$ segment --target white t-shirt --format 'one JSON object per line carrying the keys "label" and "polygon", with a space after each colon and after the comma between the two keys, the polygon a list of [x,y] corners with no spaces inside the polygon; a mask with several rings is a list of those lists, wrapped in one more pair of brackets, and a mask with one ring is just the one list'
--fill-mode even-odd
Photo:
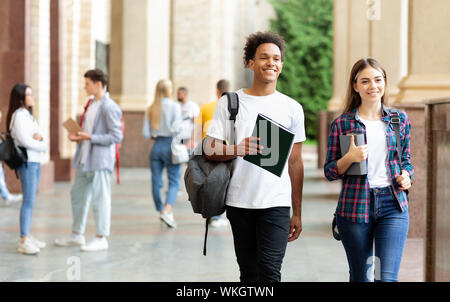
{"label": "white t-shirt", "polygon": [[391,185],[388,175],[386,165],[387,152],[386,129],[386,125],[382,120],[374,121],[370,121],[360,118],[366,128],[366,134],[368,149],[368,179],[370,188],[381,187],[385,187]]}
{"label": "white t-shirt", "polygon": [[182,104],[181,103],[182,118],[181,131],[178,137],[182,139],[190,139],[193,133],[194,127],[194,123],[193,119],[197,117],[200,113],[200,108],[195,102],[191,101],[187,101],[186,103]]}
{"label": "white t-shirt", "polygon": [[[83,123],[83,131],[91,135],[92,135],[96,116],[101,103],[100,100],[96,100],[92,102],[91,103],[86,112]],[[89,153],[90,147],[91,145],[90,140],[83,140],[81,143],[80,157],[80,162],[81,164],[85,164]]]}
{"label": "white t-shirt", "polygon": [[[265,170],[244,160],[243,157],[237,157],[233,162],[233,172],[228,191],[226,205],[235,207],[253,209],[260,209],[283,206],[290,207],[292,203],[291,196],[291,183],[287,163],[280,178]],[[241,88],[237,93],[239,97],[239,110],[236,120],[236,142],[238,143],[252,134],[258,114],[261,113],[289,129],[295,134],[294,143],[305,141],[304,116],[302,107],[299,103],[278,91],[268,96],[253,96],[245,94]],[[210,127],[207,132],[208,136],[221,140],[229,140],[227,128],[229,117],[227,96],[224,96],[218,101]]]}

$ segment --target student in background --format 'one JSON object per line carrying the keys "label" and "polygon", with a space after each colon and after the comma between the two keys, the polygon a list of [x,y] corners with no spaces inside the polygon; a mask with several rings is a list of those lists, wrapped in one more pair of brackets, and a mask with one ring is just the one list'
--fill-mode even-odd
{"label": "student in background", "polygon": [[[372,263],[375,263],[375,281],[397,281],[400,264],[409,226],[408,199],[407,191],[411,186],[414,170],[410,160],[410,122],[405,112],[399,110],[401,145],[401,154],[398,154],[396,137],[391,118],[394,114],[387,106],[387,75],[380,63],[373,58],[360,59],[353,65],[348,83],[345,111],[331,125],[328,143],[328,148],[324,171],[326,178],[331,181],[341,179],[343,183],[336,211],[336,221],[339,234],[347,255],[349,267],[350,282],[368,282]],[[345,154],[340,154],[339,135],[364,134],[366,145],[356,146],[352,135],[349,151]],[[346,175],[345,173],[352,163],[358,163],[367,160],[368,175]],[[373,244],[375,244],[375,260],[373,256]]]}
{"label": "student in background", "polygon": [[[69,134],[69,140],[78,143],[72,167],[77,169],[74,183],[71,190],[71,201],[73,218],[72,233],[67,237],[55,240],[55,246],[81,246],[80,250],[86,252],[106,251],[109,247],[106,237],[110,236],[111,212],[111,189],[110,176],[114,168],[116,144],[120,143],[123,139],[121,118],[123,113],[120,108],[111,98],[107,91],[108,77],[102,70],[98,69],[88,70],[84,75],[85,83],[85,90],[88,96],[92,96],[85,108],[81,123],[83,131]],[[96,226],[96,237],[86,244],[84,234],[91,200],[93,204],[93,209]]]}
{"label": "student in background", "polygon": [[[182,121],[180,105],[172,100],[172,82],[169,80],[160,80],[157,84],[153,103],[148,109],[145,115],[142,133],[145,138],[153,140],[150,156],[150,162],[152,194],[156,209],[160,214],[160,219],[173,229],[177,227],[173,212],[173,206],[176,200],[179,188],[181,169],[181,164],[172,164],[171,153],[171,145],[174,138],[179,133]],[[162,177],[164,168],[167,170],[169,185],[166,197],[165,203],[162,202],[161,190],[163,183]]]}
{"label": "student in background", "polygon": [[192,151],[195,145],[194,138],[194,120],[198,117],[200,113],[200,109],[198,105],[194,102],[188,99],[188,89],[185,87],[180,87],[177,91],[177,99],[181,106],[181,111],[182,119],[181,130],[179,134],[177,135],[177,139],[180,139],[182,144],[185,144],[189,151]]}
{"label": "student in background", "polygon": [[9,108],[6,121],[7,129],[17,145],[25,148],[29,160],[18,168],[18,172],[22,187],[23,199],[22,206],[20,212],[20,242],[18,248],[18,252],[24,254],[38,254],[47,244],[30,235],[32,216],[35,201],[39,186],[41,173],[41,157],[43,152],[47,151],[47,142],[44,138],[36,120],[31,113],[35,103],[30,86],[23,84],[18,84],[13,87],[10,96]]}

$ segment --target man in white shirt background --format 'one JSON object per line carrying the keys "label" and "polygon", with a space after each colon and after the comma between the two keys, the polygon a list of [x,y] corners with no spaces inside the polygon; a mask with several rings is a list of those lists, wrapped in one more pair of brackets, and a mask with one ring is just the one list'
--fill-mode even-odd
{"label": "man in white shirt background", "polygon": [[181,131],[177,138],[181,140],[181,142],[187,146],[188,150],[192,150],[195,145],[193,131],[194,133],[194,121],[196,117],[200,114],[200,107],[194,102],[188,99],[188,89],[185,87],[179,87],[177,91],[177,100],[180,102],[182,114],[182,120]]}

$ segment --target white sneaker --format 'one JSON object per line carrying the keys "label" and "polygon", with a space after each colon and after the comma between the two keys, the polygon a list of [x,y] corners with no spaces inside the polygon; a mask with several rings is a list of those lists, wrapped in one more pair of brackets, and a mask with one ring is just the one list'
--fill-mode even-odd
{"label": "white sneaker", "polygon": [[225,219],[224,218],[220,218],[220,219],[211,220],[210,225],[212,227],[216,228],[220,227],[224,227],[228,226],[228,221]]}
{"label": "white sneaker", "polygon": [[105,237],[99,238],[96,237],[85,245],[81,246],[80,250],[86,252],[91,252],[107,250],[108,248],[108,242]]}
{"label": "white sneaker", "polygon": [[72,233],[70,236],[64,238],[56,239],[53,243],[57,246],[81,246],[85,245],[85,237],[82,235],[77,235]]}
{"label": "white sneaker", "polygon": [[22,200],[23,196],[22,194],[10,194],[5,200],[5,204],[8,206],[12,204],[14,204]]}
{"label": "white sneaker", "polygon": [[30,239],[28,238],[26,238],[23,244],[20,242],[18,246],[18,252],[24,254],[28,255],[32,255],[36,254],[40,252],[40,249],[32,243]]}
{"label": "white sneaker", "polygon": [[160,214],[160,219],[165,222],[168,226],[172,228],[176,228],[177,226],[176,222],[174,218],[173,212],[168,213],[164,212]]}
{"label": "white sneaker", "polygon": [[28,237],[32,244],[40,249],[42,249],[46,247],[46,243],[39,240],[30,235]]}

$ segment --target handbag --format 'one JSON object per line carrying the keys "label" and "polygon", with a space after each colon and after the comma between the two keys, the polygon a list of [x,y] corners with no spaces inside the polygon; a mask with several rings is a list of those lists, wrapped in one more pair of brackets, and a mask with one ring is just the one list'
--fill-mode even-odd
{"label": "handbag", "polygon": [[171,145],[171,152],[172,164],[180,164],[185,163],[189,161],[189,153],[187,147],[183,144],[177,141],[179,140],[174,139]]}

